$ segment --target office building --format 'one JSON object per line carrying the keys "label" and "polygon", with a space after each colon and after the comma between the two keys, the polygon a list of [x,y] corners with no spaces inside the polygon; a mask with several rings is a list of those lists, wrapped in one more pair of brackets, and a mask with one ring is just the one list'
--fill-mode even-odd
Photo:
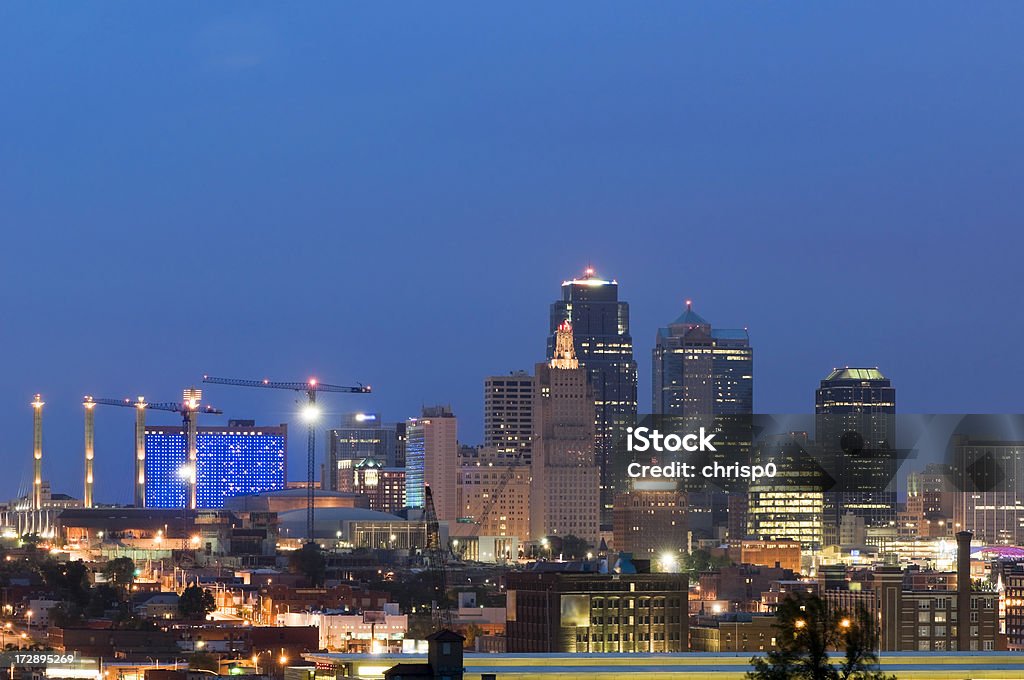
{"label": "office building", "polygon": [[459,532],[464,526],[473,536],[516,537],[521,543],[530,540],[530,513],[531,467],[522,463],[511,464],[506,455],[486,446],[474,450],[476,455],[463,457],[460,467],[458,484],[460,523],[453,528],[453,532]]}
{"label": "office building", "polygon": [[[688,583],[686,575],[662,573],[640,573],[628,559],[620,558],[611,573],[600,573],[593,563],[544,564],[544,569],[511,572],[506,576],[507,598],[507,652],[512,653],[535,652],[551,653],[632,652],[682,652],[688,649]],[[544,570],[572,565],[574,572]]]}
{"label": "office building", "polygon": [[744,612],[731,612],[709,616],[705,615],[697,616],[695,623],[690,629],[691,652],[726,652],[741,653],[774,651],[778,649],[779,633],[779,625],[775,615]]}
{"label": "office building", "polygon": [[667,554],[677,558],[681,553],[688,552],[687,517],[685,494],[677,489],[676,483],[669,481],[635,481],[630,491],[617,494],[614,503],[612,548],[617,551],[629,553],[639,558],[656,560]]}
{"label": "office building", "polygon": [[883,652],[892,651],[916,652],[973,651],[990,651],[1006,649],[1006,640],[999,630],[999,596],[997,592],[972,589],[970,574],[971,532],[960,532],[956,534],[957,550],[957,570],[955,591],[946,587],[916,589],[899,567],[877,567],[858,578],[828,586],[824,593],[830,607],[847,613],[857,611],[860,606],[879,623],[878,649]]}
{"label": "office building", "polygon": [[396,433],[393,426],[383,425],[379,413],[346,413],[342,417],[342,427],[327,430],[327,471],[326,489],[338,491],[352,491],[353,468],[359,461],[370,458],[380,461],[386,466],[394,466],[396,455]]}
{"label": "office building", "polygon": [[368,497],[369,509],[386,513],[395,514],[402,510],[405,506],[405,476],[406,472],[404,468],[385,467],[382,462],[372,458],[366,458],[356,464],[353,470],[353,479],[352,492]]}
{"label": "office building", "polygon": [[572,325],[564,320],[559,327],[554,357],[548,362],[536,366],[535,386],[532,471],[533,483],[530,506],[531,536],[535,540],[551,535],[574,535],[595,544],[599,538],[600,470],[595,452],[593,391],[586,369],[580,365],[575,353]]}
{"label": "office building", "polygon": [[524,371],[516,371],[507,375],[486,377],[484,384],[484,446],[494,451],[500,459],[529,466],[532,460],[532,414],[534,391],[534,378]]}
{"label": "office building", "polygon": [[397,422],[390,425],[395,431],[395,457],[394,466],[400,468],[406,467],[406,434],[407,422]]}
{"label": "office building", "polygon": [[809,444],[807,432],[795,432],[782,435],[766,437],[755,448],[755,460],[757,464],[775,463],[780,471],[775,478],[766,478],[749,486],[747,509],[747,537],[757,540],[773,541],[791,539],[799,544],[802,554],[815,553],[822,548],[824,540],[824,497],[819,476],[806,466],[806,451]]}
{"label": "office building", "polygon": [[719,415],[750,415],[753,411],[753,352],[746,329],[717,329],[693,310],[691,301],[687,300],[684,312],[666,327],[659,328],[652,356],[652,412],[656,414],[692,417],[706,420]]}
{"label": "office building", "polygon": [[558,330],[565,321],[573,327],[574,349],[581,366],[586,369],[593,394],[596,444],[595,450],[601,478],[601,521],[603,525],[611,525],[612,505],[615,494],[625,490],[628,478],[625,471],[628,460],[615,452],[620,451],[626,428],[635,423],[637,411],[637,370],[629,324],[629,305],[618,300],[618,282],[600,278],[592,268],[587,268],[582,278],[563,281],[562,298],[551,305],[547,357],[552,360],[557,354]]}
{"label": "office building", "polygon": [[891,381],[876,368],[836,368],[821,381],[815,395],[815,439],[823,465],[838,485],[826,495],[825,522],[835,527],[842,515],[851,512],[864,518],[867,527],[895,526],[897,495],[895,487],[896,462],[896,393]]}
{"label": "office building", "polygon": [[437,515],[440,520],[455,520],[458,515],[457,489],[459,448],[457,438],[457,419],[448,406],[423,407],[421,418],[408,420],[406,431],[406,508],[425,508],[425,487],[430,486]]}
{"label": "office building", "polygon": [[957,527],[970,527],[978,540],[989,544],[1024,545],[1024,441],[1009,441],[974,439],[963,436],[956,436],[953,441],[955,472],[961,492],[955,495],[954,522]]}
{"label": "office building", "polygon": [[[237,496],[285,489],[287,425],[257,426],[253,420],[231,420],[226,427],[198,427],[195,477],[197,507],[205,509],[223,508],[226,499]],[[186,437],[181,426],[147,426],[145,432],[146,508],[183,508],[189,495]]]}

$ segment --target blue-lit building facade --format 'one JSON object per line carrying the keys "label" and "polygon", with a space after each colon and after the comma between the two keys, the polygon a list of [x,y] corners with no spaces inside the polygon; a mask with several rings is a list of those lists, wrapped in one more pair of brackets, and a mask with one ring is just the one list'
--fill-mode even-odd
{"label": "blue-lit building facade", "polygon": [[[196,467],[197,507],[206,509],[221,508],[229,497],[286,489],[287,425],[257,426],[250,420],[231,420],[226,427],[200,427],[197,436],[197,463]],[[182,471],[187,462],[185,436],[182,427],[147,426],[145,436],[146,506],[150,508],[183,508],[186,503],[188,487]]]}
{"label": "blue-lit building facade", "polygon": [[426,434],[424,428],[417,419],[410,419],[407,424],[406,455],[406,465],[405,506],[409,508],[425,508],[425,475],[426,453]]}

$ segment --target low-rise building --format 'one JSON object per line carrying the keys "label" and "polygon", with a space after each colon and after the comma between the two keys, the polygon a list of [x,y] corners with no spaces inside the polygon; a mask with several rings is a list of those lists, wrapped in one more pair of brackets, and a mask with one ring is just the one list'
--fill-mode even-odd
{"label": "low-rise building", "polygon": [[602,574],[602,562],[564,563],[560,564],[540,563],[532,570],[510,573],[506,578],[507,606],[506,640],[508,652],[684,652],[688,645],[688,588],[686,575],[664,573],[637,573],[631,562],[620,558],[616,567]]}

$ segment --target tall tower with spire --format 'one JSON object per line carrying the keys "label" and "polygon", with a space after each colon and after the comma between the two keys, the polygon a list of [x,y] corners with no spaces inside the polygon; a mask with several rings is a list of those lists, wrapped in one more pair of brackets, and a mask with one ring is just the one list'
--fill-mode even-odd
{"label": "tall tower with spire", "polygon": [[530,516],[530,537],[538,541],[548,536],[575,535],[596,545],[599,539],[600,499],[600,469],[595,452],[594,395],[586,370],[576,357],[572,324],[564,320],[557,328],[553,356],[546,362],[537,364],[533,408],[533,450],[531,467]]}
{"label": "tall tower with spire", "polygon": [[708,418],[720,415],[745,415],[753,412],[753,353],[747,329],[727,329],[715,328],[693,309],[692,300],[686,300],[683,312],[667,326],[659,329],[652,357],[652,413],[665,415]]}
{"label": "tall tower with spire", "polygon": [[635,423],[637,411],[637,369],[630,332],[628,303],[619,300],[617,281],[603,278],[591,267],[587,267],[580,277],[564,281],[561,287],[561,299],[551,304],[547,355],[548,359],[565,358],[559,352],[560,342],[565,343],[566,334],[560,330],[564,322],[570,323],[576,362],[586,371],[593,395],[595,439],[595,451],[601,477],[601,524],[610,532],[612,521],[612,507],[615,495],[627,487],[625,467],[628,462],[615,454],[622,449],[616,445],[626,437],[626,428]]}

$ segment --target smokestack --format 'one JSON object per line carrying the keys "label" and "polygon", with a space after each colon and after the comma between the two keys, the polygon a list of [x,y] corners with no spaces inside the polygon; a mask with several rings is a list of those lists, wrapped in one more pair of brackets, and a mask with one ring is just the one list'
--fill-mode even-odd
{"label": "smokestack", "polygon": [[139,396],[135,405],[137,410],[135,428],[135,447],[136,451],[135,462],[135,492],[134,505],[138,508],[144,508],[146,503],[145,452],[145,410],[147,405],[143,396]]}
{"label": "smokestack", "polygon": [[85,412],[84,437],[85,443],[85,474],[83,503],[85,508],[93,508],[93,485],[94,433],[95,403],[92,397],[86,396],[83,401]]}
{"label": "smokestack", "polygon": [[973,534],[969,531],[956,532],[957,548],[957,651],[966,651],[970,649],[970,639],[971,586],[970,571],[970,547]]}
{"label": "smokestack", "polygon": [[44,404],[40,394],[36,394],[32,403],[33,409],[33,453],[34,459],[33,463],[34,477],[33,481],[32,510],[40,510],[42,506],[42,408]]}

